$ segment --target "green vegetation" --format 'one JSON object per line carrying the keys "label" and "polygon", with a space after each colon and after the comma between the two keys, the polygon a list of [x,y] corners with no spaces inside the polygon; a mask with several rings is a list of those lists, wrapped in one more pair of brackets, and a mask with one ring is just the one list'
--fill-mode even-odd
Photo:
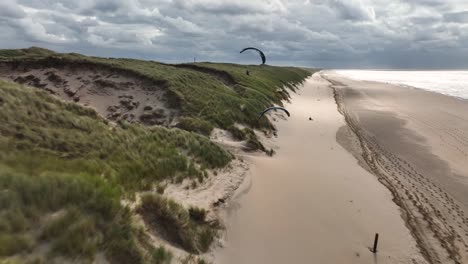
{"label": "green vegetation", "polygon": [[205,220],[207,212],[205,209],[201,208],[191,207],[188,211],[191,219],[197,222],[203,223]]}
{"label": "green vegetation", "polygon": [[199,209],[195,209],[197,213],[193,214],[194,210],[192,207],[191,213],[180,205],[171,200],[156,194],[146,194],[141,197],[142,201],[141,205],[138,211],[142,215],[146,222],[156,229],[165,239],[177,245],[182,247],[189,252],[194,253],[206,252],[217,234],[218,224],[207,223],[204,218],[205,212]]}
{"label": "green vegetation", "polygon": [[[120,263],[137,263],[143,260],[142,254],[138,248],[131,222],[131,212],[120,204],[121,199],[132,196],[134,192],[149,189],[162,180],[180,177],[197,177],[204,174],[199,168],[216,168],[225,166],[231,159],[231,155],[202,136],[181,130],[158,127],[147,128],[133,124],[111,127],[92,110],[54,99],[45,92],[36,89],[0,81],[0,190],[0,231],[0,256],[7,256],[34,251],[41,244],[46,243],[51,245],[50,255],[92,259],[97,252],[105,251],[108,257]],[[202,243],[196,247],[206,249],[206,244]]]}
{"label": "green vegetation", "polygon": [[[122,200],[133,201],[135,193],[156,189],[158,194],[143,195],[142,203],[137,210],[150,226],[162,232],[168,240],[195,254],[207,251],[218,232],[219,224],[206,222],[206,211],[198,208],[184,208],[175,202],[162,197],[166,182],[180,182],[189,177],[194,187],[208,175],[206,170],[225,167],[231,160],[232,155],[206,138],[215,126],[230,130],[240,140],[246,140],[252,149],[264,149],[251,128],[234,129],[236,123],[259,129],[272,129],[271,124],[265,119],[258,120],[258,112],[272,104],[278,104],[289,97],[283,85],[292,89],[310,73],[301,69],[266,66],[249,66],[250,76],[245,76],[245,67],[241,65],[200,63],[195,68],[147,61],[88,57],[77,54],[59,54],[39,48],[21,50],[0,50],[0,60],[18,64],[29,63],[45,67],[75,64],[107,67],[118,72],[129,72],[150,80],[167,90],[171,106],[180,109],[179,128],[168,128],[121,122],[113,124],[99,116],[94,110],[58,100],[44,91],[0,80],[0,260],[5,259],[20,263],[49,263],[61,260],[92,262],[98,253],[103,253],[110,263],[171,263],[173,255],[163,247],[154,248],[142,230],[134,224],[135,212],[123,205]],[[185,263],[206,263],[201,259],[190,255]]]}
{"label": "green vegetation", "polygon": [[0,50],[0,57],[11,58],[9,57],[20,58],[24,58],[41,57],[53,55],[56,53],[53,51],[37,47],[30,47],[32,48],[24,49],[4,49]]}
{"label": "green vegetation", "polygon": [[152,258],[152,263],[157,264],[169,264],[172,262],[173,256],[171,252],[167,250],[162,246],[159,247],[153,251]]}
{"label": "green vegetation", "polygon": [[180,263],[183,264],[212,264],[199,257],[192,255],[188,255],[188,256],[180,260]]}
{"label": "green vegetation", "polygon": [[[12,150],[2,154],[2,158],[7,164],[16,163],[23,164],[18,169],[27,172],[31,169],[37,173],[44,170],[63,171],[68,170],[100,175],[110,182],[122,185],[127,190],[139,190],[151,188],[154,182],[169,178],[174,178],[187,172],[196,173],[197,169],[191,165],[192,160],[207,168],[224,167],[230,160],[232,156],[202,136],[180,130],[155,127],[149,129],[141,126],[126,124],[111,128],[93,110],[55,100],[44,92],[0,82],[2,103],[0,117],[0,132],[5,140],[0,142],[3,147]],[[181,150],[185,151],[188,155],[183,154]],[[31,162],[36,163],[27,166]]]}
{"label": "green vegetation", "polygon": [[261,150],[266,152],[269,153],[269,152],[258,139],[254,131],[250,128],[245,128],[241,129],[235,126],[229,126],[227,130],[232,134],[235,139],[240,140],[246,140],[246,150],[253,151],[257,150]]}
{"label": "green vegetation", "polygon": [[210,122],[196,118],[188,117],[181,117],[179,121],[178,127],[185,130],[199,133],[203,135],[209,136],[214,127],[213,126]]}
{"label": "green vegetation", "polygon": [[57,66],[73,63],[78,64],[88,64],[105,66],[116,70],[131,72],[152,80],[167,88],[171,105],[180,108],[183,116],[195,118],[209,122],[216,127],[227,128],[235,123],[240,123],[255,128],[264,128],[269,129],[273,127],[266,118],[258,120],[258,115],[263,109],[274,104],[281,105],[282,101],[289,98],[287,88],[294,90],[295,86],[301,83],[311,72],[303,69],[290,67],[278,67],[266,65],[260,66],[248,66],[251,75],[245,75],[246,66],[231,64],[198,63],[192,64],[169,65],[156,62],[131,59],[114,59],[91,57],[75,54],[61,54],[50,51],[52,55],[42,52],[38,52],[34,49],[28,52],[29,56],[12,57],[1,55],[6,52],[0,51],[0,61],[30,62],[36,62],[42,65]]}
{"label": "green vegetation", "polygon": [[51,247],[49,254],[65,256],[72,258],[79,257],[87,259],[92,259],[97,251],[106,249],[109,257],[119,254],[121,258],[118,263],[139,262],[141,258],[132,236],[133,231],[130,222],[130,213],[128,209],[120,207],[118,190],[110,186],[98,177],[85,174],[76,174],[76,175],[52,172],[45,172],[32,176],[13,172],[10,168],[2,167],[0,171],[0,187],[3,191],[0,198],[2,222],[0,248],[5,249],[0,252],[1,256],[9,256],[20,253],[27,253],[44,243],[50,243]]}

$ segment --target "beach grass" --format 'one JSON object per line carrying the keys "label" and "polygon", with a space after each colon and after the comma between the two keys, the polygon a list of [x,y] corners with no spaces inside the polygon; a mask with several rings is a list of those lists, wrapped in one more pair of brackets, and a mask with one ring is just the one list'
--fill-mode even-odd
{"label": "beach grass", "polygon": [[137,211],[142,215],[146,222],[150,224],[159,234],[172,243],[183,248],[190,253],[202,253],[207,251],[216,236],[220,225],[213,223],[207,223],[204,218],[205,212],[200,209],[194,209],[188,210],[183,207],[174,201],[156,194],[145,194],[141,197],[142,201],[141,205]]}
{"label": "beach grass", "polygon": [[[124,122],[112,123],[100,116],[92,109],[63,101],[42,90],[0,80],[0,259],[7,259],[21,263],[60,260],[92,262],[99,253],[112,263],[170,263],[174,256],[167,249],[151,245],[134,222],[135,212],[121,202],[133,200],[138,192],[157,190],[157,194],[144,195],[138,210],[153,227],[166,230],[167,238],[195,255],[207,251],[217,234],[219,226],[205,221],[206,210],[198,208],[186,208],[162,196],[166,182],[180,183],[185,179],[202,182],[208,170],[225,167],[233,159],[233,155],[210,141],[207,136],[216,127],[228,129],[237,123],[260,129],[271,129],[272,125],[265,119],[258,121],[258,111],[285,98],[284,83],[292,89],[310,73],[298,69],[264,66],[252,71],[251,77],[243,76],[243,66],[202,63],[198,67],[216,69],[215,73],[196,70],[148,61],[88,57],[77,54],[60,54],[38,48],[20,50],[0,50],[0,60],[15,63],[34,63],[45,66],[60,63],[85,63],[109,67],[116,70],[129,71],[150,79],[170,92],[171,106],[181,110],[179,129]],[[242,138],[258,144],[251,127],[238,132]],[[204,260],[191,258],[200,264]],[[230,76],[226,82],[224,72]]]}
{"label": "beach grass", "polygon": [[128,209],[120,204],[121,199],[132,196],[135,191],[150,190],[156,183],[181,177],[196,177],[204,173],[197,168],[219,168],[224,166],[233,158],[230,154],[200,135],[182,130],[159,127],[146,128],[135,124],[127,124],[123,126],[111,126],[92,110],[58,100],[37,89],[0,81],[0,136],[0,187],[3,191],[0,196],[1,214],[0,256],[9,256],[27,252],[45,243],[50,245],[50,254],[70,257],[91,258],[100,251],[105,251],[110,257],[118,255],[117,260],[139,261],[141,257],[134,240],[134,233]]}

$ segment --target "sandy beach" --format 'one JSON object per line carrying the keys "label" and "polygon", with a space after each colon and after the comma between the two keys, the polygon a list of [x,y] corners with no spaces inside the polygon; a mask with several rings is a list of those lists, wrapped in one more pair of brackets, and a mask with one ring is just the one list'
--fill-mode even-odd
{"label": "sandy beach", "polygon": [[349,80],[331,72],[323,73],[332,83],[341,112],[346,116],[346,121],[355,134],[359,136],[362,154],[350,149],[361,162],[380,178],[378,179],[392,191],[395,201],[401,208],[406,222],[416,239],[422,251],[432,263],[467,263],[468,221],[467,215],[468,205],[468,164],[467,160],[468,146],[468,101],[418,89],[379,83]]}
{"label": "sandy beach", "polygon": [[[274,122],[278,130],[278,136],[273,143],[278,147],[276,156],[270,157],[253,155],[245,158],[252,163],[250,181],[226,210],[226,222],[227,230],[224,248],[218,250],[215,263],[427,263],[420,250],[414,237],[401,215],[402,211],[392,200],[392,194],[370,170],[366,170],[353,155],[340,145],[339,141],[348,147],[359,149],[358,138],[346,132],[346,119],[339,113],[331,84],[318,74],[314,74],[285,106],[291,113],[291,117]],[[374,255],[370,250],[376,231],[380,234],[378,253]]]}

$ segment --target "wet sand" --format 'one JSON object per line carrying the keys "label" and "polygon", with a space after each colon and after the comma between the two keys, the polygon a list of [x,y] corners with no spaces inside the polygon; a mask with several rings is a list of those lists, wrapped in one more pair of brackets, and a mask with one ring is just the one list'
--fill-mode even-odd
{"label": "wet sand", "polygon": [[354,153],[356,157],[386,185],[395,197],[395,202],[401,207],[406,221],[422,251],[432,263],[468,263],[468,145],[468,100],[464,100],[418,89],[380,83],[349,80],[332,72],[323,73],[332,83],[341,112],[345,115],[348,125],[359,138],[362,153]]}
{"label": "wet sand", "polygon": [[[245,193],[232,202],[226,213],[227,234],[225,247],[217,252],[216,263],[342,263],[426,263],[419,251],[414,239],[402,218],[400,209],[392,200],[392,194],[377,178],[358,164],[358,160],[337,142],[337,132],[342,130],[346,124],[342,115],[338,112],[333,93],[328,82],[321,78],[319,74],[315,74],[305,84],[286,106],[292,115],[289,119],[277,121],[278,135],[275,143],[278,147],[277,153],[274,157],[256,156],[248,157],[252,164],[251,175],[251,183]],[[380,233],[379,250],[378,254],[373,254],[369,249],[373,242],[375,232]],[[357,146],[358,141],[349,134],[347,140],[348,144]]]}

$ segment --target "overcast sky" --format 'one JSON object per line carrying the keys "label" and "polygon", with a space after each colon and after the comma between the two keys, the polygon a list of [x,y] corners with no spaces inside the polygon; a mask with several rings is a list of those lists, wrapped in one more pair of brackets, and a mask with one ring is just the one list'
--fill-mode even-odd
{"label": "overcast sky", "polygon": [[141,58],[169,62],[191,62],[196,55],[198,61],[216,61],[246,63],[256,63],[259,59],[253,54],[238,54],[240,49],[247,46],[256,46],[266,52],[268,64],[311,66],[330,68],[468,68],[468,0],[261,0],[63,0],[0,0],[0,48],[22,48],[32,46],[40,46],[63,52],[78,52],[90,55]]}

